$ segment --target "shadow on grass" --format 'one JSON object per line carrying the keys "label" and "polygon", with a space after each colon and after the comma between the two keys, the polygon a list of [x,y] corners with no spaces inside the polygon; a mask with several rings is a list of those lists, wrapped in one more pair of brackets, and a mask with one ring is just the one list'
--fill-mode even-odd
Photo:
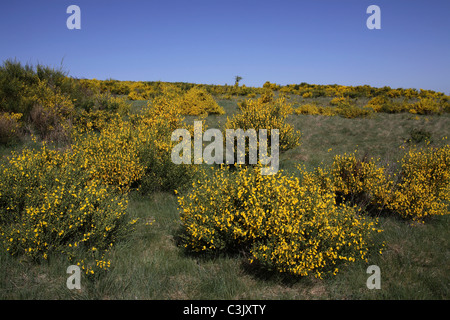
{"label": "shadow on grass", "polygon": [[225,251],[205,252],[198,252],[184,247],[184,231],[181,226],[174,235],[174,240],[177,247],[181,249],[179,252],[182,256],[195,259],[200,265],[201,263],[214,262],[223,259],[233,259],[238,261],[240,270],[246,275],[258,281],[264,282],[268,284],[280,284],[286,287],[292,287],[300,282],[305,288],[312,287],[319,281],[311,275],[302,277],[297,275],[290,274],[268,269],[258,262],[249,263],[251,257],[249,251],[250,246],[247,244],[247,249],[243,246],[232,248]]}

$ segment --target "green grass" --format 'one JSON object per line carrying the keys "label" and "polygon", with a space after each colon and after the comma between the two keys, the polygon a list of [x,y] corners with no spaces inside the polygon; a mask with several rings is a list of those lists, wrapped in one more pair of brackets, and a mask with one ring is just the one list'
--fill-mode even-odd
{"label": "green grass", "polygon": [[[149,197],[135,196],[130,205],[130,216],[142,218],[135,233],[117,245],[111,255],[113,266],[108,273],[95,280],[87,279],[82,275],[81,290],[70,290],[65,287],[67,277],[65,273],[68,263],[56,256],[39,265],[2,254],[0,260],[2,267],[0,282],[0,299],[214,299],[449,299],[449,268],[448,260],[450,231],[450,218],[446,216],[437,218],[424,225],[412,224],[393,218],[382,218],[380,224],[385,231],[378,236],[380,241],[386,241],[386,248],[383,255],[373,254],[367,263],[357,262],[346,267],[334,277],[321,280],[310,277],[299,279],[254,274],[246,267],[244,258],[235,256],[197,257],[186,254],[175,242],[178,225],[175,196],[159,192]],[[369,290],[366,286],[367,277],[366,270],[371,263],[381,268],[381,290]],[[149,221],[153,221],[153,225],[144,225]]]}
{"label": "green grass", "polygon": [[[176,196],[170,193],[158,193],[144,196],[135,194],[131,196],[129,211],[130,218],[139,218],[135,232],[115,246],[110,255],[112,266],[108,272],[94,279],[89,279],[82,275],[81,290],[69,290],[66,286],[68,262],[57,256],[51,256],[48,260],[38,264],[0,252],[0,299],[450,299],[449,285],[450,219],[449,215],[433,218],[425,224],[415,224],[393,217],[380,217],[380,225],[385,231],[377,235],[377,241],[386,243],[385,252],[381,255],[374,253],[369,257],[369,263],[356,262],[345,267],[334,277],[319,280],[311,277],[295,278],[256,273],[248,268],[243,257],[237,256],[204,257],[187,254],[177,244],[176,237],[180,226]],[[422,128],[430,132],[434,144],[449,143],[440,139],[450,134],[450,118],[448,114],[440,116],[418,116],[407,114],[378,114],[371,118],[363,119],[346,119],[338,117],[291,115],[287,120],[302,132],[301,145],[281,156],[281,168],[290,172],[301,162],[311,169],[321,163],[329,163],[334,155],[356,150],[393,162],[400,156],[399,148],[409,138],[412,128]],[[223,129],[227,117],[237,110],[236,99],[218,101],[227,114],[210,116],[206,120],[208,126]],[[381,290],[369,290],[366,286],[367,275],[366,270],[373,263],[381,268]],[[1,149],[1,155],[7,154],[13,148]]]}
{"label": "green grass", "polygon": [[400,159],[402,154],[399,146],[407,146],[406,140],[411,139],[411,130],[415,128],[424,128],[431,133],[431,138],[436,146],[449,142],[441,139],[448,136],[450,129],[450,115],[446,114],[439,116],[417,116],[405,113],[401,114],[389,114],[379,113],[370,118],[362,118],[348,119],[336,116],[332,117],[309,115],[293,115],[287,120],[302,132],[301,145],[294,149],[290,150],[281,158],[281,162],[284,167],[289,167],[300,161],[306,164],[310,168],[318,166],[322,162],[329,163],[334,155],[353,152],[357,149],[360,154],[367,154],[372,157],[379,158],[392,162]]}

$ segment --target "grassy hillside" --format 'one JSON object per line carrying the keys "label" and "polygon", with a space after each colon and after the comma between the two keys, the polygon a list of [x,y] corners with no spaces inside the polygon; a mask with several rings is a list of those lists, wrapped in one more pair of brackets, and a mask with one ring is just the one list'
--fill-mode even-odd
{"label": "grassy hillside", "polygon": [[[0,69],[0,299],[448,299],[450,236],[448,202],[450,198],[450,155],[448,138],[450,134],[450,98],[442,93],[426,90],[300,84],[283,86],[266,82],[262,88],[174,83],[73,79],[63,72],[40,66],[35,68],[8,61]],[[284,131],[279,180],[262,179],[256,170],[232,168],[217,181],[211,181],[221,169],[217,166],[175,165],[171,159],[171,151],[176,143],[169,138],[175,129],[185,128],[192,132],[194,120],[203,120],[205,127],[223,131],[237,124],[244,129],[274,127]],[[66,285],[68,266],[73,264],[81,267],[81,290],[69,290]],[[369,290],[366,285],[369,265],[377,265],[381,271],[381,290]],[[368,235],[373,222],[383,232]],[[373,248],[384,245],[382,253]],[[202,181],[199,171],[206,168]]]}
{"label": "grassy hillside", "polygon": [[[386,231],[379,235],[381,241],[386,241],[387,245],[384,253],[369,258],[369,263],[358,262],[348,266],[334,277],[321,280],[311,277],[299,278],[261,273],[254,273],[241,257],[234,255],[220,255],[212,257],[205,257],[187,254],[175,243],[180,224],[178,216],[176,196],[171,192],[160,192],[148,195],[132,194],[128,209],[130,218],[140,218],[135,233],[112,248],[111,257],[114,266],[104,275],[93,280],[83,276],[81,282],[82,290],[68,290],[66,286],[68,262],[56,255],[38,264],[1,253],[0,298],[5,299],[212,299],[449,299],[449,281],[450,220],[448,215],[434,218],[426,224],[411,223],[394,217],[380,217],[380,227]],[[416,129],[420,129],[429,133],[433,142],[437,144],[448,143],[441,138],[450,135],[450,117],[446,115],[417,116],[409,114],[378,114],[371,118],[349,119],[316,115],[293,115],[287,120],[302,132],[301,145],[283,154],[281,160],[281,169],[292,170],[298,163],[305,163],[310,169],[322,163],[329,163],[334,155],[352,151],[356,148],[362,152],[394,162],[399,156],[399,147],[408,143]],[[211,127],[222,128],[227,117],[237,111],[237,99],[217,101],[226,111],[226,115],[209,115],[205,122]],[[366,269],[371,263],[381,267],[381,290],[369,290],[366,286]]]}

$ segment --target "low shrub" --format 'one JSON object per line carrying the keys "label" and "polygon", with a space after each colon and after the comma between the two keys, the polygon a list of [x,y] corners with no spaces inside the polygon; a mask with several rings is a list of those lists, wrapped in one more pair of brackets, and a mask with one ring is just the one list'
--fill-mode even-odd
{"label": "low shrub", "polygon": [[181,109],[181,113],[185,115],[193,115],[195,116],[213,114],[224,114],[225,112],[222,107],[220,107],[212,96],[205,90],[199,87],[193,87],[182,96],[179,104]]}
{"label": "low shrub", "polygon": [[336,114],[334,108],[330,107],[318,106],[314,104],[306,104],[300,106],[294,110],[296,114],[318,115],[331,116],[337,115]]}
{"label": "low shrub", "polygon": [[417,144],[424,142],[432,142],[432,133],[428,130],[424,128],[414,128],[409,131],[409,136],[410,136],[407,140],[407,142],[409,142]]}
{"label": "low shrub", "polygon": [[373,248],[372,235],[380,230],[376,227],[376,221],[359,215],[354,208],[344,204],[336,205],[333,192],[321,188],[312,175],[304,172],[302,179],[284,175],[281,171],[272,176],[262,176],[257,168],[247,167],[231,172],[225,166],[214,170],[213,176],[205,176],[203,180],[194,181],[192,191],[186,195],[179,197],[183,233],[181,237],[184,247],[191,251],[212,253],[221,252],[243,252],[248,258],[250,263],[267,270],[302,276],[312,274],[318,278],[326,274],[337,274],[341,264],[367,258],[369,250]]}
{"label": "low shrub", "polygon": [[155,98],[152,104],[148,104],[137,113],[125,118],[116,113],[107,113],[108,121],[100,117],[97,121],[87,122],[86,129],[81,129],[76,132],[72,148],[85,155],[85,167],[91,173],[92,177],[99,180],[108,185],[113,186],[122,192],[127,192],[132,188],[138,188],[143,193],[157,191],[170,191],[182,185],[191,179],[196,169],[194,165],[175,165],[171,159],[171,152],[175,142],[171,141],[171,134],[176,129],[185,128],[179,105],[173,104],[173,100],[166,95],[162,95]]}
{"label": "low shrub", "polygon": [[350,99],[345,97],[334,97],[332,100],[331,98],[330,105],[335,106],[336,106],[343,103],[345,104],[350,102]]}
{"label": "low shrub", "polygon": [[177,105],[171,104],[172,100],[162,96],[153,101],[153,105],[144,108],[142,114],[138,115],[133,121],[135,124],[134,135],[137,147],[137,153],[140,163],[143,167],[144,171],[139,183],[139,188],[142,193],[157,191],[172,191],[183,186],[192,180],[198,166],[187,164],[173,164],[171,157],[171,152],[176,142],[171,141],[171,135],[174,130],[183,128],[187,128],[192,132],[193,129],[186,125]]}
{"label": "low shrub", "polygon": [[370,110],[370,109],[358,107],[350,103],[351,104],[345,103],[340,103],[335,109],[336,114],[342,117],[351,119],[359,117],[367,117],[371,115],[372,115],[373,111]]}
{"label": "low shrub", "polygon": [[132,227],[126,216],[127,200],[125,196],[115,192],[91,177],[84,166],[84,155],[70,150],[63,151],[51,150],[44,146],[37,150],[24,149],[21,153],[12,155],[8,160],[1,163],[0,168],[2,178],[0,182],[0,242],[3,248],[12,255],[29,257],[33,260],[48,259],[51,254],[61,254],[67,257],[71,263],[80,265],[87,274],[93,274],[96,270],[107,269],[110,263],[105,256],[118,239],[128,233]]}
{"label": "low shrub", "polygon": [[171,159],[171,151],[175,143],[171,141],[171,134],[173,130],[185,127],[177,106],[170,104],[170,100],[161,99],[152,106],[144,107],[141,113],[133,116],[126,120],[119,116],[111,117],[108,123],[102,122],[102,126],[96,126],[100,130],[88,129],[76,135],[72,148],[78,152],[85,154],[85,168],[91,173],[92,177],[98,179],[108,185],[113,186],[122,192],[127,192],[132,188],[139,188],[141,192],[166,191],[172,190],[182,185],[192,177],[196,166],[188,165],[175,165]]}
{"label": "low shrub", "polygon": [[380,161],[365,157],[359,159],[353,154],[336,155],[330,168],[322,170],[322,174],[317,176],[317,181],[335,192],[338,203],[344,202],[361,207],[365,212],[378,214],[384,211],[414,221],[425,222],[427,218],[437,215],[448,214],[448,202],[450,198],[450,146],[436,148],[428,145],[423,148],[413,147],[404,155],[396,170],[380,164]]}
{"label": "low shrub", "polygon": [[399,102],[400,101],[392,102],[384,104],[378,112],[389,113],[393,114],[396,113],[411,112],[411,102],[410,104],[407,99],[403,101]]}
{"label": "low shrub", "polygon": [[300,114],[314,115],[318,115],[320,114],[319,109],[316,105],[312,104],[304,104],[295,109],[295,113]]}
{"label": "low shrub", "polygon": [[138,100],[136,101],[143,100],[147,100],[146,97],[145,97],[141,94],[140,94],[135,91],[133,91],[129,93],[127,97],[128,97],[129,100]]}
{"label": "low shrub", "polygon": [[450,113],[450,96],[444,95],[442,98],[441,96],[440,103],[443,111],[447,113]]}
{"label": "low shrub", "polygon": [[313,93],[310,91],[303,93],[302,96],[304,98],[309,98],[313,97]]}
{"label": "low shrub", "polygon": [[21,135],[21,129],[22,125],[19,121],[23,115],[19,113],[0,112],[0,145],[8,145],[12,144],[20,139]]}
{"label": "low shrub", "polygon": [[401,161],[401,168],[388,203],[388,207],[404,218],[411,219],[415,221],[423,222],[430,216],[449,214],[448,201],[450,201],[450,146],[448,145],[438,148],[428,146],[422,149],[412,148],[405,154]]}
{"label": "low shrub", "polygon": [[28,115],[28,120],[30,124],[30,127],[34,134],[38,135],[45,140],[51,140],[59,142],[67,142],[70,138],[70,132],[75,112],[75,108],[73,103],[69,97],[61,92],[60,88],[52,88],[50,84],[44,80],[38,80],[34,87],[29,89],[34,92],[27,97],[33,105]]}
{"label": "low shrub", "polygon": [[389,98],[383,95],[378,96],[372,98],[372,99],[368,101],[367,105],[364,107],[369,108],[370,108],[375,112],[382,112],[382,110],[383,110],[390,107],[391,101]]}
{"label": "low shrub", "polygon": [[72,122],[70,118],[65,118],[52,110],[52,108],[45,108],[40,105],[35,105],[31,111],[30,116],[33,132],[44,140],[49,141],[60,143],[67,143],[71,140],[71,136]]}
{"label": "low shrub", "polygon": [[443,111],[441,107],[441,105],[438,99],[430,98],[420,98],[419,101],[414,104],[413,104],[409,110],[410,113],[425,115],[436,114],[441,114]]}
{"label": "low shrub", "polygon": [[378,160],[364,156],[358,159],[355,153],[340,155],[335,156],[330,168],[330,176],[337,198],[339,202],[343,201],[348,202],[353,205],[356,205],[367,211],[373,211],[380,212],[386,206],[393,183],[390,178],[386,169],[380,165]]}
{"label": "low shrub", "polygon": [[240,129],[244,130],[253,129],[257,132],[261,129],[266,129],[268,139],[270,139],[271,129],[279,129],[279,151],[285,151],[291,149],[299,145],[300,136],[300,132],[294,130],[293,126],[287,123],[286,119],[288,115],[293,113],[292,105],[287,103],[285,98],[274,99],[271,92],[263,94],[260,98],[252,100],[253,99],[245,100],[239,104],[239,108],[240,112],[236,114],[231,118],[227,118],[226,129]]}
{"label": "low shrub", "polygon": [[[411,112],[412,107],[411,103],[409,103],[407,99],[403,99],[403,101],[394,101],[385,95],[380,95],[373,98],[369,101],[365,107],[370,109],[378,113],[394,113]],[[389,96],[392,97],[392,95],[389,95],[389,91],[388,93]]]}
{"label": "low shrub", "polygon": [[84,155],[83,167],[91,174],[91,177],[116,188],[122,192],[127,192],[134,182],[138,181],[142,176],[144,172],[144,168],[139,160],[138,153],[138,147],[131,122],[122,120],[121,118],[114,118],[98,132],[91,130],[75,135],[72,147],[75,152]]}

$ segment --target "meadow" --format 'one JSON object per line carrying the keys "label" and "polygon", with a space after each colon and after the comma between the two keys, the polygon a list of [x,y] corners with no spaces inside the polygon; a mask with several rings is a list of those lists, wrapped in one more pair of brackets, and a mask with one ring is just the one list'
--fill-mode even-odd
{"label": "meadow", "polygon": [[[20,110],[6,98],[6,90],[2,91],[3,129],[8,124],[11,130],[3,134],[0,152],[2,159],[1,208],[0,299],[389,299],[449,299],[450,218],[448,214],[450,163],[447,138],[450,133],[449,96],[433,92],[385,88],[300,85],[282,87],[268,83],[262,88],[184,84],[143,83],[92,80],[68,81],[66,75],[38,70],[36,85],[29,82],[29,100],[23,98]],[[280,160],[280,176],[261,181],[253,171],[222,172],[217,166],[176,166],[170,163],[171,143],[167,137],[178,126],[191,127],[195,119],[204,120],[205,127],[223,130],[235,123],[246,125],[254,113],[267,115],[265,125],[286,128]],[[78,263],[83,269],[80,290],[68,290],[66,267]],[[381,271],[381,290],[371,290],[366,287],[368,265],[378,265]],[[357,183],[337,179],[349,162]],[[351,197],[346,206],[334,204],[339,194]],[[317,241],[316,253],[308,255],[308,241]],[[424,175],[425,186],[413,173],[420,170],[431,175]],[[299,259],[294,248],[302,249],[307,258]],[[390,98],[388,102],[372,101],[377,95]],[[261,209],[272,215],[260,222]],[[392,178],[392,172],[402,173],[403,181]],[[311,230],[305,238],[298,237],[297,232]],[[415,186],[421,190],[432,190],[422,196],[416,192]],[[398,199],[411,195],[406,206]],[[335,239],[331,234],[326,230],[340,230]],[[296,232],[284,230],[289,226],[297,226]],[[4,65],[2,79],[10,75]],[[233,217],[235,224],[222,219]],[[311,196],[296,198],[302,192]],[[279,244],[290,241],[287,248]],[[242,120],[240,114],[251,115]]]}

